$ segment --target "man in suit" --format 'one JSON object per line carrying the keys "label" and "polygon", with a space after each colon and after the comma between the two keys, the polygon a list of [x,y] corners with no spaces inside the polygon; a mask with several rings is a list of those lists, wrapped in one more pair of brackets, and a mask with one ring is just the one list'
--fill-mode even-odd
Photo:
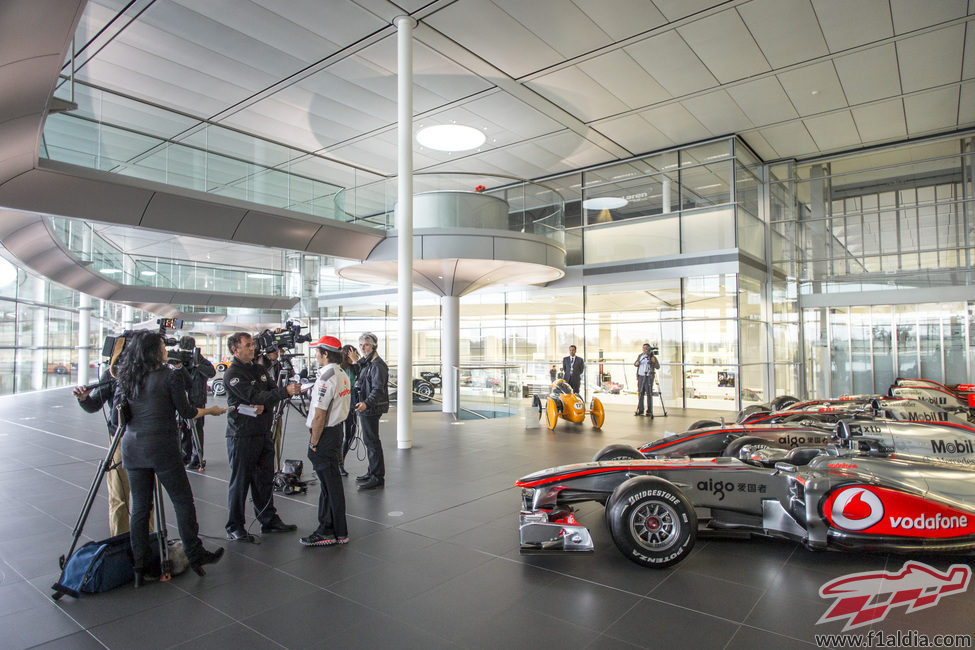
{"label": "man in suit", "polygon": [[569,345],[569,356],[563,357],[563,370],[564,378],[574,391],[577,395],[580,391],[580,381],[585,365],[581,357],[576,357],[576,345]]}

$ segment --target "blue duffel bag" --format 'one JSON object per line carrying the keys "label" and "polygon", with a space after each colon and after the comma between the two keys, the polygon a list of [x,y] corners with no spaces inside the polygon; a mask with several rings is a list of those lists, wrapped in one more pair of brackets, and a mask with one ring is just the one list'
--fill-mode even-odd
{"label": "blue duffel bag", "polygon": [[130,536],[128,532],[100,541],[92,541],[78,548],[68,561],[59,580],[51,588],[60,594],[67,594],[77,598],[82,593],[100,593],[133,581],[134,575]]}

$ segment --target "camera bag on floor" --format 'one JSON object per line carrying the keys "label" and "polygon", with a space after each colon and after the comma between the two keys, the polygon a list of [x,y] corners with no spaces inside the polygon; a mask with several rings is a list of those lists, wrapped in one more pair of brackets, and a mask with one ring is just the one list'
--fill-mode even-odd
{"label": "camera bag on floor", "polygon": [[300,479],[303,472],[303,460],[288,459],[284,460],[282,471],[285,473],[294,475],[296,479]]}
{"label": "camera bag on floor", "polygon": [[[127,532],[104,540],[89,542],[78,549],[71,557],[64,569],[62,578],[51,587],[57,592],[78,598],[81,593],[101,593],[134,581],[134,569],[132,556],[130,534]],[[170,559],[173,563],[172,575],[182,573],[189,566],[180,539],[168,540]],[[160,560],[156,533],[150,533],[150,540],[154,563],[158,570]]]}
{"label": "camera bag on floor", "polygon": [[297,476],[293,473],[287,472],[276,472],[273,477],[272,484],[273,491],[281,492],[287,495],[295,494],[299,494],[307,492],[307,483],[299,480]]}

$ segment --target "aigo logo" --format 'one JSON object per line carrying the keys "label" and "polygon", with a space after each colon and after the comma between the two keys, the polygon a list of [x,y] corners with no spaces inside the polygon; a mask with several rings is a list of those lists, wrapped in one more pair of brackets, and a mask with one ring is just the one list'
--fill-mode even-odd
{"label": "aigo logo", "polygon": [[847,530],[856,531],[862,531],[880,522],[884,515],[884,505],[877,495],[861,486],[854,486],[841,489],[829,498],[832,500],[831,506],[828,502],[827,517],[831,523]]}
{"label": "aigo logo", "polygon": [[848,574],[825,583],[819,589],[820,598],[836,600],[818,621],[816,625],[846,619],[843,631],[884,620],[892,607],[905,606],[907,614],[937,605],[943,596],[954,595],[967,591],[972,573],[970,566],[962,564],[953,564],[944,572],[921,562],[909,560],[897,572],[873,571]]}

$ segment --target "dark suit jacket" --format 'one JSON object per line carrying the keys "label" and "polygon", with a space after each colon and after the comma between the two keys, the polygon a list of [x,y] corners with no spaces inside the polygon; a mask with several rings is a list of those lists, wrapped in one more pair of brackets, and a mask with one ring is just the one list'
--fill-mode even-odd
{"label": "dark suit jacket", "polygon": [[563,358],[563,371],[565,380],[571,383],[571,379],[576,379],[580,378],[585,365],[581,357],[577,355],[572,363],[572,357],[568,356]]}

